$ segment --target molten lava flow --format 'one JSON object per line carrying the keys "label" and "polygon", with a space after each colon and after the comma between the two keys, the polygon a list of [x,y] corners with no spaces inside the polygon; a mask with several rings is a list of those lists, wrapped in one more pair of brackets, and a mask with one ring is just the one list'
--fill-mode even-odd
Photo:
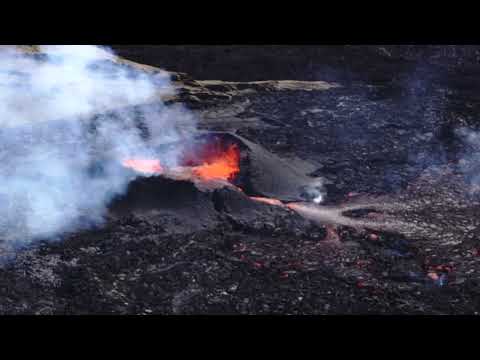
{"label": "molten lava flow", "polygon": [[123,161],[123,166],[130,168],[138,172],[150,174],[158,174],[163,172],[163,168],[161,165],[159,160],[136,159],[128,159]]}
{"label": "molten lava flow", "polygon": [[261,202],[264,203],[275,206],[286,206],[280,200],[272,198],[264,197],[255,197],[251,196],[250,198],[255,201]]}
{"label": "molten lava flow", "polygon": [[233,180],[240,170],[239,165],[240,157],[238,147],[232,144],[228,147],[226,151],[215,154],[215,156],[205,162],[204,164],[195,166],[192,169],[194,175],[205,180],[212,180],[217,179],[230,181]]}

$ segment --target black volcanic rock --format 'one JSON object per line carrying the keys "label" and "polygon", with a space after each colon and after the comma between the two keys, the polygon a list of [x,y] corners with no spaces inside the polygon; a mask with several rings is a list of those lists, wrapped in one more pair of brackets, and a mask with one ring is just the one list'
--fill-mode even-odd
{"label": "black volcanic rock", "polygon": [[[430,78],[442,79],[452,73],[451,82],[458,83],[461,79],[473,84],[472,77],[477,76],[480,70],[479,59],[480,49],[479,45],[376,45],[300,46],[287,46],[283,45],[259,46],[231,45],[227,46],[157,45],[144,46],[126,45],[112,46],[120,55],[132,60],[169,70],[169,71],[186,73],[198,80],[248,81],[269,80],[315,80],[348,82],[353,81],[362,81],[387,82],[417,73]],[[458,74],[468,75],[459,77]]]}

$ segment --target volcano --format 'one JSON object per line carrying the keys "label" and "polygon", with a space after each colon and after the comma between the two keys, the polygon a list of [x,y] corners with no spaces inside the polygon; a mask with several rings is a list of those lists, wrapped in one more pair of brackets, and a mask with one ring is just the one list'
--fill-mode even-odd
{"label": "volcano", "polygon": [[164,168],[158,159],[126,159],[122,165],[139,173],[170,178],[181,178],[205,184],[214,181],[227,182],[238,187],[251,196],[275,198],[284,201],[304,201],[311,200],[308,195],[309,188],[315,189],[319,186],[317,177],[308,176],[308,169],[302,162],[287,161],[268,151],[262,147],[236,134],[227,132],[201,132],[197,135],[185,141],[181,144],[169,144],[169,146],[185,148],[178,166],[170,169]]}
{"label": "volcano", "polygon": [[[55,205],[83,225],[52,236],[47,231],[30,243],[17,243],[0,234],[0,253],[2,257],[0,314],[473,314],[480,311],[478,301],[480,202],[478,191],[476,134],[480,91],[465,71],[456,72],[459,63],[476,66],[470,49],[456,52],[453,61],[447,47],[361,47],[221,47],[130,47],[123,52],[152,66],[142,65],[111,55],[94,65],[114,70],[119,63],[133,79],[160,73],[161,84],[139,102],[115,101],[97,114],[83,113],[82,118],[43,118],[35,126],[45,146],[43,156],[23,156],[36,142],[30,125],[1,128],[5,138],[0,148],[5,184],[20,174],[24,180],[14,193],[4,184],[0,191],[5,216],[0,219],[1,228],[12,229],[17,240],[28,225],[57,224],[50,211]],[[31,217],[16,218],[17,210],[29,202],[32,186],[42,201]],[[88,222],[90,205],[105,198],[109,202],[97,212],[102,221]],[[68,131],[77,120],[89,141],[77,141]],[[43,58],[38,48],[26,46],[29,58]],[[82,200],[77,208],[61,194],[74,194]],[[161,88],[166,75],[175,91],[166,92]],[[29,77],[14,73],[15,84],[23,84]],[[116,103],[129,116],[117,118]],[[127,127],[134,136],[122,137]]]}

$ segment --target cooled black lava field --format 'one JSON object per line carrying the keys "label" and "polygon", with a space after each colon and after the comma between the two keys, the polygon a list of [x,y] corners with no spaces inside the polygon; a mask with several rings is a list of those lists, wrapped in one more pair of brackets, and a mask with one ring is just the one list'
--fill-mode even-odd
{"label": "cooled black lava field", "polygon": [[[318,47],[317,53],[310,47],[259,47],[256,59],[254,47],[122,47],[114,48],[121,56],[169,71],[177,92],[166,100],[167,106],[185,105],[198,121],[191,135],[220,134],[237,141],[247,162],[241,162],[238,183],[202,187],[189,180],[160,176],[140,176],[130,183],[127,191],[110,203],[105,223],[11,249],[3,239],[0,275],[0,314],[452,314],[477,314],[480,310],[480,186],[480,143],[478,115],[480,108],[480,87],[475,79],[480,67],[472,58],[480,52],[480,47],[401,47]],[[292,207],[256,201],[251,196],[273,198],[324,210],[324,215],[308,216]],[[302,185],[310,179],[321,181],[323,198],[319,205],[301,193]]]}

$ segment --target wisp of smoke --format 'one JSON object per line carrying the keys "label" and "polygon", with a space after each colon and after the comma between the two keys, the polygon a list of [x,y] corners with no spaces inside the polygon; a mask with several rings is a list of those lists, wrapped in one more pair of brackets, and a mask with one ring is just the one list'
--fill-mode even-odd
{"label": "wisp of smoke", "polygon": [[[49,238],[89,225],[102,223],[108,204],[113,197],[124,192],[133,175],[119,166],[124,159],[134,157],[157,157],[164,163],[175,164],[177,154],[174,150],[162,155],[155,150],[160,144],[176,141],[182,134],[178,124],[194,126],[193,115],[182,107],[166,106],[160,101],[161,97],[174,92],[167,73],[160,71],[146,71],[118,60],[110,50],[96,46],[39,46],[40,53],[29,54],[12,47],[0,51],[0,241],[25,244],[39,238]],[[98,164],[101,170],[93,171]],[[143,130],[138,126],[140,120]]]}
{"label": "wisp of smoke", "polygon": [[456,134],[462,141],[465,146],[462,156],[459,162],[459,167],[473,191],[477,192],[480,185],[480,132],[466,127],[463,127],[456,130]]}

